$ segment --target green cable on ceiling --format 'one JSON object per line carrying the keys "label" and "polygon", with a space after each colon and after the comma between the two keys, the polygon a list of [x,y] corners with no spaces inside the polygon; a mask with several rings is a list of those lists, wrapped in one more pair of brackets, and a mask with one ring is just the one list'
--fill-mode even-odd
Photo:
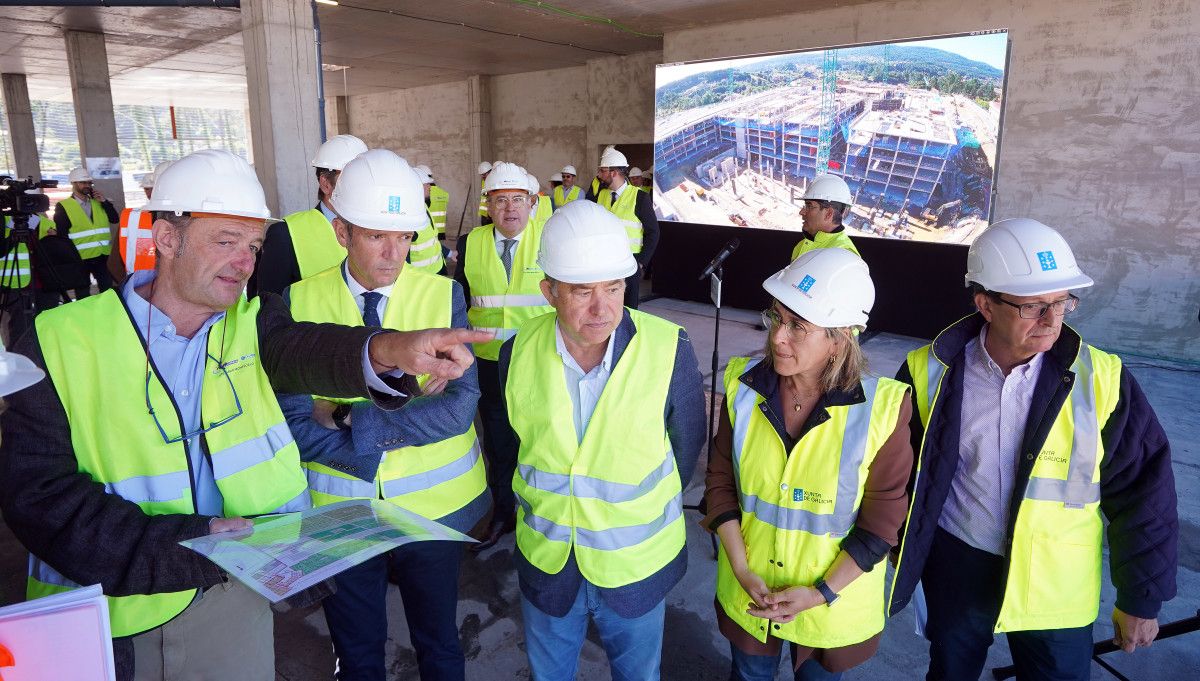
{"label": "green cable on ceiling", "polygon": [[545,10],[587,22],[603,24],[636,36],[650,38],[661,38],[663,34],[639,32],[609,18],[593,16],[576,12],[555,6],[539,0],[512,0],[516,4]]}

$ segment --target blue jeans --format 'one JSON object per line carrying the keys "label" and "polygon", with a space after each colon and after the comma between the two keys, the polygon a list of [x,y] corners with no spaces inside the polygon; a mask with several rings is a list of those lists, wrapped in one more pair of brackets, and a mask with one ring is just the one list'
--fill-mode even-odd
{"label": "blue jeans", "polygon": [[554,617],[541,611],[523,596],[521,600],[527,652],[534,681],[574,681],[577,671],[579,653],[585,639],[589,617],[594,619],[611,667],[613,681],[659,681],[666,601],[661,601],[646,614],[634,619],[622,618],[606,605],[597,587],[584,581],[571,608],[564,617]]}
{"label": "blue jeans", "polygon": [[386,681],[385,657],[387,636],[386,596],[390,561],[392,575],[396,575],[421,681],[464,681],[465,661],[460,645],[457,618],[459,566],[464,544],[453,541],[426,541],[412,543],[373,558],[336,576],[337,592],[322,602],[337,660],[335,676],[338,681]]}
{"label": "blue jeans", "polygon": [[[751,655],[743,652],[731,644],[732,668],[729,681],[774,681],[779,663],[784,647],[781,647],[780,653],[775,655]],[[841,672],[836,673],[828,672],[814,658],[804,661],[794,675],[795,681],[838,681],[842,676]]]}
{"label": "blue jeans", "polygon": [[[954,681],[979,678],[985,664],[988,650],[994,639],[993,628],[1000,611],[1005,589],[1004,559],[970,546],[938,527],[923,575],[923,583],[931,585],[925,592],[929,616],[925,634],[930,641],[930,665],[926,681]],[[1091,678],[1092,628],[1090,624],[1083,627],[1065,629],[1010,632],[1007,636],[1018,679],[1025,681],[1086,681]]]}

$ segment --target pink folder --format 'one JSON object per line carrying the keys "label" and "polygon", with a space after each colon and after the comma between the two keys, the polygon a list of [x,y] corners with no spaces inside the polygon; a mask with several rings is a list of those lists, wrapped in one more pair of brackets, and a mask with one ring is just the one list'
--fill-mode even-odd
{"label": "pink folder", "polygon": [[4,681],[114,681],[115,675],[107,603],[98,584],[0,609],[0,678]]}

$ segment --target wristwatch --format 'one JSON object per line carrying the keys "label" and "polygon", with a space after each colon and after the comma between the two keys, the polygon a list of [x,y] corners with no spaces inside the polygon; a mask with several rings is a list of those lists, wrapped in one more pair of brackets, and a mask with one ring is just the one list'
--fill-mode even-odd
{"label": "wristwatch", "polygon": [[834,592],[826,583],[823,578],[814,585],[815,589],[821,593],[825,600],[827,607],[832,605],[840,598],[839,594]]}
{"label": "wristwatch", "polygon": [[340,430],[347,430],[351,427],[345,423],[345,419],[349,416],[351,409],[351,405],[347,404],[339,404],[332,413],[331,418]]}

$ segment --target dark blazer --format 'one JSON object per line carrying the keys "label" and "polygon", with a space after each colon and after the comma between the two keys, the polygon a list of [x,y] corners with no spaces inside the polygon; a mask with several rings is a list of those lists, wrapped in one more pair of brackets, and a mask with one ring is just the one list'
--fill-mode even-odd
{"label": "dark blazer", "polygon": [[[627,191],[637,191],[635,214],[642,225],[643,231],[643,238],[642,251],[634,256],[643,267],[650,263],[656,249],[660,236],[660,230],[657,217],[653,205],[653,199],[650,193],[640,191],[637,187],[629,185]],[[590,188],[584,198],[593,202],[597,202],[598,197],[592,194]]]}
{"label": "dark blazer", "polygon": [[[1179,533],[1176,496],[1168,439],[1135,378],[1123,367],[1121,371],[1119,401],[1102,431],[1103,457],[1100,470],[1101,510],[1108,521],[1107,534],[1112,580],[1117,591],[1116,607],[1139,618],[1156,618],[1162,603],[1175,597]],[[941,390],[947,392],[931,415],[928,435],[915,408],[909,425],[921,475],[913,475],[912,501],[908,524],[902,538],[903,556],[895,579],[891,615],[903,610],[921,578],[941,513],[958,465],[965,350],[967,343],[978,336],[985,321],[978,312],[945,329],[933,342],[937,356],[949,362]],[[1045,355],[1035,386],[1020,452],[1039,452],[1076,379],[1070,368],[1083,341],[1075,331],[1064,324],[1058,341]],[[1019,458],[1006,537],[1011,545],[1017,512],[1033,467],[1033,458],[1025,455]],[[912,386],[914,382],[905,362],[896,378]]]}
{"label": "dark blazer", "polygon": [[[706,438],[704,390],[696,356],[685,331],[681,329],[675,354],[664,417],[682,487],[686,489],[692,477],[698,456]],[[562,617],[569,611],[583,580],[572,553],[563,569],[558,574],[547,574],[527,562],[520,551],[513,551],[522,592],[539,610],[554,616]],[[687,550],[686,545],[675,558],[656,573],[638,582],[621,587],[599,589],[605,602],[623,617],[631,618],[641,616],[657,605],[686,572]],[[637,330],[627,309],[614,334],[612,367],[613,371]],[[501,394],[507,381],[507,375],[514,339],[509,339],[501,348],[499,358]],[[512,479],[514,469],[499,471],[500,479]],[[519,442],[516,433],[511,433],[513,440]]]}
{"label": "dark blazer", "polygon": [[[289,230],[286,221],[279,221],[268,226],[262,247],[256,259],[255,269],[247,284],[247,296],[252,298],[264,292],[268,292],[282,295],[286,288],[301,279],[299,267]],[[315,208],[320,209],[320,203]]]}
{"label": "dark blazer", "polygon": [[[57,233],[62,236],[68,236],[71,228],[71,221],[60,201],[54,208],[53,219]],[[100,202],[110,225],[114,226],[118,225],[120,219],[120,215],[111,201],[107,201]],[[72,196],[66,200],[75,200]]]}

